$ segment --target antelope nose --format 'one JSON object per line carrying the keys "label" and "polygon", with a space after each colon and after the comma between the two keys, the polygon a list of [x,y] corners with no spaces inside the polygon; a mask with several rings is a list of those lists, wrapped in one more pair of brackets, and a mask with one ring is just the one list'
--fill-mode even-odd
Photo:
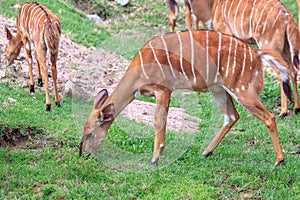
{"label": "antelope nose", "polygon": [[81,141],[79,145],[79,155],[81,158],[82,154],[83,142]]}

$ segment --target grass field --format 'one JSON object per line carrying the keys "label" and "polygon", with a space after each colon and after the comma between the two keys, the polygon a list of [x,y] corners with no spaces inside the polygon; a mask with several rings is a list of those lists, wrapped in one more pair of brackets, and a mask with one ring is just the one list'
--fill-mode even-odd
{"label": "grass field", "polygon": [[[94,157],[87,159],[78,156],[78,147],[81,137],[81,128],[92,105],[77,99],[63,98],[61,108],[53,108],[48,114],[44,110],[45,97],[43,93],[30,95],[27,90],[14,86],[10,83],[0,83],[0,141],[3,146],[3,138],[13,134],[23,138],[26,141],[14,146],[0,147],[0,199],[275,199],[300,200],[300,158],[299,154],[300,136],[300,115],[293,115],[284,119],[277,117],[277,124],[286,162],[279,166],[274,166],[275,156],[272,143],[265,126],[241,107],[237,105],[241,118],[235,125],[210,157],[203,159],[201,155],[209,140],[216,132],[223,122],[209,93],[189,93],[186,98],[192,102],[187,108],[187,112],[202,119],[199,132],[195,134],[172,132],[167,132],[167,145],[157,167],[150,167],[154,137],[152,128],[120,117],[114,122],[104,143]],[[71,36],[73,40],[86,46],[104,47],[131,59],[145,41],[153,35],[168,31],[168,11],[164,1],[153,1],[131,0],[131,6],[124,8],[113,5],[111,1],[103,7],[109,13],[108,18],[112,18],[112,26],[105,29],[93,24],[80,15],[71,2],[42,0],[45,5],[58,14],[63,26],[62,32]],[[264,89],[260,98],[267,108],[278,116],[277,106],[280,101],[279,85],[273,82],[277,79],[266,74]],[[16,1],[0,1],[0,14],[16,18],[17,12],[12,8]],[[173,95],[171,105],[186,108],[185,101]],[[297,14],[297,7],[294,0],[283,1],[293,14]],[[182,8],[177,30],[184,29],[183,10]],[[105,0],[96,0],[102,4]],[[13,98],[16,102],[9,100]]]}

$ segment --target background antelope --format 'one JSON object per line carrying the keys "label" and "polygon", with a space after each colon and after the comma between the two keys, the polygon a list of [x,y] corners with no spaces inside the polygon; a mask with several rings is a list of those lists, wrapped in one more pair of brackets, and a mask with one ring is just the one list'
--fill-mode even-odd
{"label": "background antelope", "polygon": [[237,101],[256,117],[265,123],[269,131],[273,143],[276,156],[276,165],[284,160],[279,140],[274,115],[267,110],[260,101],[258,96],[263,86],[263,69],[262,65],[268,62],[282,74],[286,94],[290,97],[290,91],[286,69],[287,65],[278,53],[265,50],[252,49],[247,44],[236,38],[218,32],[198,30],[172,33],[154,37],[145,44],[134,57],[125,74],[110,97],[105,89],[100,91],[96,97],[92,111],[83,128],[81,142],[79,151],[81,156],[83,149],[90,153],[98,147],[105,138],[107,132],[113,121],[124,108],[136,97],[140,95],[155,96],[157,105],[155,113],[155,137],[153,157],[151,163],[155,166],[158,162],[159,156],[165,145],[166,122],[171,92],[176,89],[190,89],[198,92],[205,91],[210,91],[224,116],[224,124],[204,152],[203,156],[210,156],[222,139],[239,118],[232,99]]}
{"label": "background antelope", "polygon": [[[36,2],[26,2],[21,7],[19,11],[16,23],[17,31],[15,37],[6,26],[7,38],[9,42],[6,47],[6,52],[7,66],[9,66],[16,58],[19,54],[22,46],[25,46],[26,54],[26,59],[29,65],[30,83],[30,92],[34,93],[34,83],[32,69],[33,62],[31,52],[33,43],[35,47],[35,57],[37,62],[38,72],[38,85],[42,87],[43,85],[42,78],[44,79],[46,96],[46,111],[50,111],[51,105],[48,88],[48,71],[46,63],[46,54],[48,49],[50,56],[50,60],[52,64],[51,68],[55,94],[55,101],[57,106],[60,106],[60,101],[57,89],[57,75],[56,62],[57,60],[59,43],[61,31],[59,19],[47,8],[43,5]],[[40,68],[42,68],[42,74],[41,76]]]}
{"label": "background antelope", "polygon": [[[174,0],[166,0],[166,3],[170,11],[169,18],[170,27],[170,31],[173,32],[175,28],[176,24],[176,15],[178,14],[179,10],[179,8],[177,2]],[[192,30],[192,14],[191,7],[189,1],[190,0],[184,0],[185,12],[185,19],[186,27],[188,30]],[[197,17],[195,20],[195,26],[196,30],[199,29],[199,21]]]}
{"label": "background antelope", "polygon": [[[280,53],[284,60],[288,63],[294,90],[294,109],[295,113],[300,112],[297,85],[297,71],[299,68],[299,60],[300,38],[299,31],[297,24],[292,15],[280,1],[276,0],[235,0],[190,0],[190,3],[195,15],[201,20],[207,23],[211,23],[213,29],[235,36],[245,41],[248,41],[254,39],[259,48],[274,50]],[[281,92],[281,103],[282,109],[280,115],[286,116],[287,112],[287,99],[283,92]]]}

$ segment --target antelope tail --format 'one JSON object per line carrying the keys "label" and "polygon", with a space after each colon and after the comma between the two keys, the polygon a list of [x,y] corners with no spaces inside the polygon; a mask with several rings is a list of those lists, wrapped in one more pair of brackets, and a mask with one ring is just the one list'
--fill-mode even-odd
{"label": "antelope tail", "polygon": [[296,23],[287,23],[286,26],[285,37],[285,41],[284,48],[287,48],[286,52],[290,52],[291,60],[297,70],[299,70],[299,52],[296,50],[300,48],[297,48],[296,45],[299,46],[299,42],[298,40],[299,36],[299,31]]}
{"label": "antelope tail", "polygon": [[282,79],[283,89],[285,94],[289,100],[293,103],[292,96],[292,92],[289,83],[289,79],[290,75],[288,72],[288,66],[279,53],[269,50],[267,50],[263,49],[258,52],[261,56],[262,60],[265,65],[269,65],[273,68],[275,72],[279,72]]}
{"label": "antelope tail", "polygon": [[48,20],[45,25],[44,33],[45,41],[49,50],[57,50],[58,48],[60,37],[61,32],[60,25],[60,24],[56,22],[52,22],[49,20]]}
{"label": "antelope tail", "polygon": [[178,5],[175,0],[166,0],[167,5],[170,10],[171,10],[176,16],[179,11],[179,9]]}

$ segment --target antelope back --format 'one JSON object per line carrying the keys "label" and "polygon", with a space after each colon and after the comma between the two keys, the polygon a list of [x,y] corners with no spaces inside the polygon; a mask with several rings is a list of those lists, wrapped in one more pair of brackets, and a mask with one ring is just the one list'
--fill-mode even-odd
{"label": "antelope back", "polygon": [[251,48],[242,41],[236,38],[217,32],[205,30],[198,30],[196,31],[189,31],[170,33],[152,38],[143,46],[133,60],[128,70],[129,71],[139,66],[141,69],[141,76],[143,76],[144,82],[161,83],[169,88],[175,89],[182,88],[187,88],[200,91],[205,90],[212,84],[221,84],[233,91],[238,90],[243,91],[250,87],[254,87],[258,90],[261,90],[262,80],[262,62],[257,50]]}
{"label": "antelope back", "polygon": [[36,2],[26,2],[20,8],[17,20],[17,24],[18,30],[20,30],[24,35],[25,33],[27,37],[32,39],[45,25],[49,21],[57,24],[58,27],[60,27],[60,22],[58,18],[45,6]]}
{"label": "antelope back", "polygon": [[[281,41],[284,41],[285,35],[286,24],[293,24],[297,25],[292,15],[280,1],[276,0],[250,0],[246,1],[240,0],[236,1],[232,0],[215,0],[212,13],[214,13],[212,17],[214,29],[221,31],[225,33],[233,35],[237,37],[245,40],[250,38],[254,38],[257,42],[260,48],[264,48],[272,45],[276,47],[275,43],[278,42],[278,38],[282,38]],[[276,46],[278,46],[281,46],[272,49],[280,48],[281,51],[283,46],[282,42]]]}

